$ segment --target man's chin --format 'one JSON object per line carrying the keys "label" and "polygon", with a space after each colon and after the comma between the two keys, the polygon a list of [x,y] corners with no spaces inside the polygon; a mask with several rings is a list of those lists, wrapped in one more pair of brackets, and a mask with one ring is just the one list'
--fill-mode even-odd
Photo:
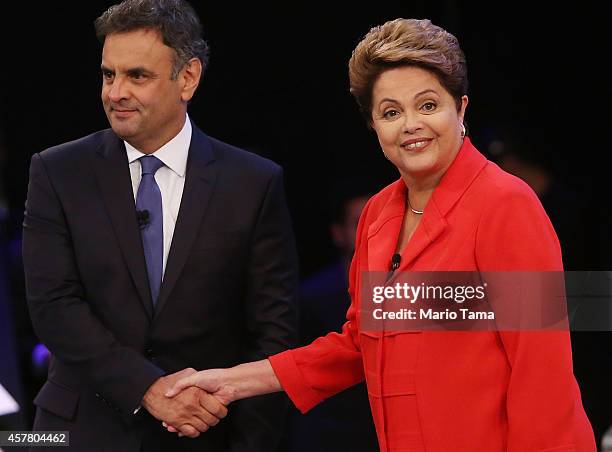
{"label": "man's chin", "polygon": [[127,141],[127,140],[135,135],[135,131],[130,128],[122,126],[121,124],[111,123],[111,127],[115,134],[122,139]]}

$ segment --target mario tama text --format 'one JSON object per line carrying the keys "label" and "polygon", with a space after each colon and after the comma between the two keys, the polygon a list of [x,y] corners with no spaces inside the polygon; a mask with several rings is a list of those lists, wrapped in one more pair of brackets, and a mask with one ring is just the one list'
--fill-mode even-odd
{"label": "mario tama text", "polygon": [[403,308],[396,311],[386,311],[379,308],[373,310],[372,315],[375,320],[464,320],[495,320],[495,313],[492,311],[475,311],[465,308],[459,308],[458,311],[453,311],[447,308],[442,311],[431,308],[425,309],[424,308],[414,309]]}

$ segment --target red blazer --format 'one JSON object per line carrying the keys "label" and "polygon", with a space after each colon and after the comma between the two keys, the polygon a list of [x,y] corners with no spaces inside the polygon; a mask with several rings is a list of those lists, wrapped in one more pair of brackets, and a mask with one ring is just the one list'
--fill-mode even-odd
{"label": "red blazer", "polygon": [[[272,356],[270,361],[284,389],[297,407],[304,413],[324,399],[366,378],[381,451],[409,450],[409,441],[394,433],[391,438],[388,426],[402,424],[409,407],[403,404],[415,399],[423,442],[427,452],[470,451],[553,452],[596,451],[593,433],[583,408],[578,386],[573,374],[569,334],[565,332],[396,332],[372,333],[359,330],[361,271],[387,271],[396,246],[404,214],[406,187],[401,179],[374,195],[363,210],[358,229],[355,252],[350,271],[350,292],[352,300],[342,334],[331,333],[307,346]],[[523,182],[484,158],[466,138],[459,153],[431,197],[418,227],[402,255],[400,271],[562,271],[560,247],[552,225],[533,191]]]}

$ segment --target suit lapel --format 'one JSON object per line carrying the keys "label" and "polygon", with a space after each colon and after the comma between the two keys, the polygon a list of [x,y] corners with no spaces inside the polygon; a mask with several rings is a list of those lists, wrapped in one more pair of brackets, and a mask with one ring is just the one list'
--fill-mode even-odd
{"label": "suit lapel", "polygon": [[210,139],[192,123],[192,137],[187,164],[185,184],[178,216],[167,261],[164,277],[160,290],[160,294],[155,309],[155,316],[158,316],[167,302],[169,296],[184,266],[197,235],[216,180],[217,167],[214,163],[214,157]]}
{"label": "suit lapel", "polygon": [[153,310],[144,257],[144,253],[137,223],[135,206],[127,156],[124,144],[111,130],[104,132],[101,145],[97,150],[96,161],[93,165],[97,180],[104,202],[106,210],[110,219],[123,256],[144,307],[149,317],[153,317]]}

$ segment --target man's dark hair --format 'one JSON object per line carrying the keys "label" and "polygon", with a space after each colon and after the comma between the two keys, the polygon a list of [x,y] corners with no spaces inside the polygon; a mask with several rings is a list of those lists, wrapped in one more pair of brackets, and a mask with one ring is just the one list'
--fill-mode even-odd
{"label": "man's dark hair", "polygon": [[126,32],[142,29],[153,29],[159,31],[164,44],[172,48],[175,52],[171,78],[175,79],[180,71],[189,60],[195,57],[200,59],[204,70],[207,66],[209,50],[207,43],[202,37],[202,27],[199,19],[193,7],[186,0],[126,0],[118,4],[112,6],[95,20],[96,35],[102,44],[108,35],[115,33]]}

